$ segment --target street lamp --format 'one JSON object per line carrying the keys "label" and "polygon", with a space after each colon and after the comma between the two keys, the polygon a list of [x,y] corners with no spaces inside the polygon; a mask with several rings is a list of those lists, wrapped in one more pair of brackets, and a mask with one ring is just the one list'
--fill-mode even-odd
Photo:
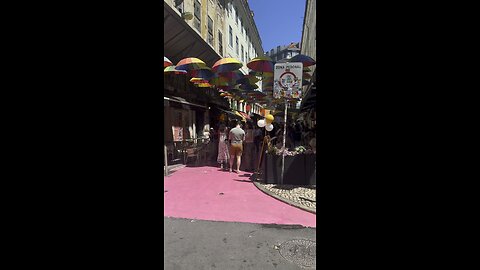
{"label": "street lamp", "polygon": [[186,20],[192,20],[193,18],[193,14],[190,12],[186,12],[182,13],[182,18]]}

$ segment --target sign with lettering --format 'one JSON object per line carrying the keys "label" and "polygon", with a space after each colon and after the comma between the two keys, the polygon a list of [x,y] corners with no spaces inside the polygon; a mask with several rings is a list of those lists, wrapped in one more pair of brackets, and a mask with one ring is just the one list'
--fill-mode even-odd
{"label": "sign with lettering", "polygon": [[274,69],[274,78],[273,97],[276,99],[282,98],[297,99],[301,97],[302,91],[302,84],[303,64],[300,62],[294,62],[290,63],[279,63],[275,64]]}

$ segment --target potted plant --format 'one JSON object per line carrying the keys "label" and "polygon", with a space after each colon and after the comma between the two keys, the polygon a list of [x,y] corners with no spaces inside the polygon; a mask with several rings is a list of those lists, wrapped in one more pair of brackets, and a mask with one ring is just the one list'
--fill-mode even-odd
{"label": "potted plant", "polygon": [[283,155],[285,161],[284,168],[284,175],[283,184],[298,185],[310,185],[315,183],[315,175],[314,171],[315,165],[315,156],[312,150],[308,150],[302,146],[297,147],[291,151],[283,148],[279,149],[269,144],[266,151],[264,163],[264,179],[266,183],[281,183],[282,157]]}

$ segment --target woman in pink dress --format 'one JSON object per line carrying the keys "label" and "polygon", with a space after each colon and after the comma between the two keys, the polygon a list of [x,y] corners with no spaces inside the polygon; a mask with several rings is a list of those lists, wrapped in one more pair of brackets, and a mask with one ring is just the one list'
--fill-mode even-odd
{"label": "woman in pink dress", "polygon": [[229,166],[224,166],[224,164],[228,164],[229,156],[228,146],[227,143],[228,135],[228,131],[224,124],[221,124],[219,128],[219,138],[218,151],[217,162],[221,164],[221,169],[225,169]]}

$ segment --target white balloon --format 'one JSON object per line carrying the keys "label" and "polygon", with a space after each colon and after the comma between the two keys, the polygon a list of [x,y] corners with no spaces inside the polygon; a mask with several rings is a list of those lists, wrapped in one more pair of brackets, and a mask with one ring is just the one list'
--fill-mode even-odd
{"label": "white balloon", "polygon": [[263,127],[266,125],[265,120],[263,119],[259,120],[258,119],[257,125],[262,128]]}
{"label": "white balloon", "polygon": [[265,127],[267,131],[272,131],[274,127],[273,124],[270,124]]}

